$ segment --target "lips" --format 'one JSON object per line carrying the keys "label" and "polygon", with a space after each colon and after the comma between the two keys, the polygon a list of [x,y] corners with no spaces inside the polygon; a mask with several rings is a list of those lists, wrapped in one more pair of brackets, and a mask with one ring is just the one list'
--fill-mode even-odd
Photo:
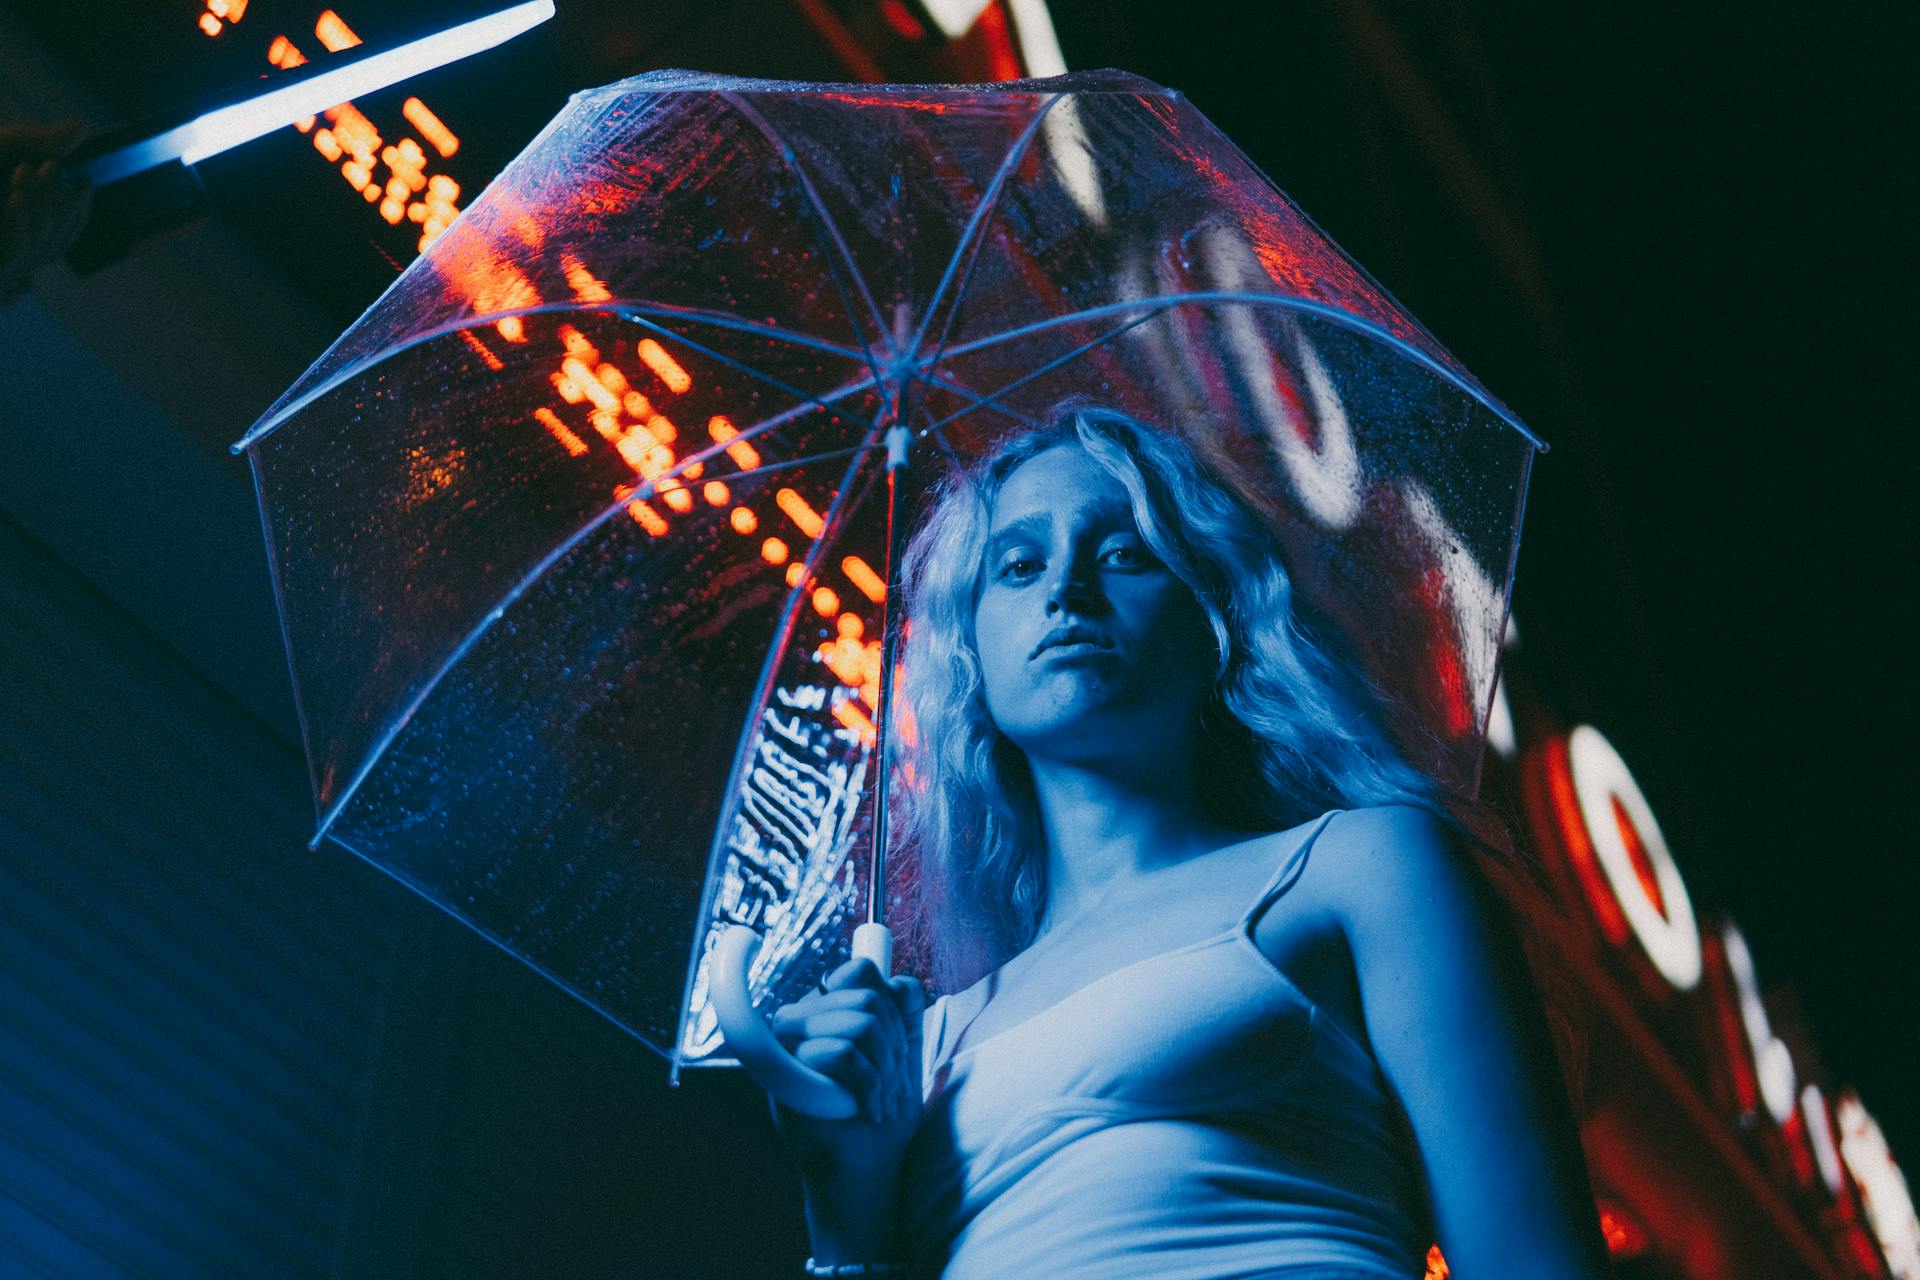
{"label": "lips", "polygon": [[1051,649],[1069,645],[1086,645],[1103,650],[1113,648],[1110,638],[1093,628],[1078,624],[1072,624],[1056,628],[1048,633],[1030,655],[1030,661]]}

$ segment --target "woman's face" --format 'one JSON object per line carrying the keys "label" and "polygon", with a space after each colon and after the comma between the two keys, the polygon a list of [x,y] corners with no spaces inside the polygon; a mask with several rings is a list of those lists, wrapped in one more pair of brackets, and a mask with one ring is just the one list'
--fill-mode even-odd
{"label": "woman's face", "polygon": [[1126,488],[1079,446],[1063,444],[1021,463],[1004,481],[992,508],[974,625],[988,708],[997,728],[1032,757],[1085,761],[1150,752],[1186,737],[1214,679],[1215,645],[1205,614],[1188,588],[1153,554],[1137,528]]}

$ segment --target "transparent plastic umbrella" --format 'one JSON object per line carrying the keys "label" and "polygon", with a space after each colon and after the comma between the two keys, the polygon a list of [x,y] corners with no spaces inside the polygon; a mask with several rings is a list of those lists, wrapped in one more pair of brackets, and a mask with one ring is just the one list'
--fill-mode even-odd
{"label": "transparent plastic umbrella", "polygon": [[683,1066],[723,1060],[707,962],[722,924],[759,929],[750,999],[789,1000],[845,949],[867,885],[881,691],[891,433],[902,491],[1045,417],[1066,396],[1090,397],[1183,436],[1263,513],[1303,595],[1399,709],[1393,728],[1409,755],[1458,788],[1475,786],[1534,437],[1179,94],[1116,71],[976,87],[786,84],[662,71],[580,94],[238,443],[255,475],[319,814],[318,833],[381,867]]}

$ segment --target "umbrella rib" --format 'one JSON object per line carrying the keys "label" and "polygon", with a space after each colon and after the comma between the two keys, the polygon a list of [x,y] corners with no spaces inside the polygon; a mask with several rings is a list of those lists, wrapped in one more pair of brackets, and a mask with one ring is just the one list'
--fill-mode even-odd
{"label": "umbrella rib", "polygon": [[1391,346],[1401,355],[1472,396],[1523,436],[1531,445],[1545,452],[1547,446],[1506,406],[1461,371],[1448,368],[1443,362],[1375,323],[1328,304],[1295,297],[1233,291],[1198,291],[1162,294],[1069,312],[972,340],[946,350],[941,358],[950,359],[1065,325],[1099,319],[1137,309],[1155,307],[1166,309],[1183,304],[1232,303],[1277,307],[1312,315]]}
{"label": "umbrella rib", "polygon": [[737,795],[784,657],[808,595],[808,584],[865,491],[856,494],[854,482],[867,453],[880,448],[881,429],[871,428],[841,482],[823,517],[823,526],[804,559],[797,584],[791,586],[764,661],[751,705],[723,794],[728,797],[709,849],[704,889],[689,949],[690,960],[680,1006],[680,1024],[676,1029],[672,1059],[677,1077],[694,985],[702,956],[701,945],[708,932],[719,877],[715,872],[724,866],[730,832],[728,819],[737,809]]}
{"label": "umbrella rib", "polygon": [[621,302],[613,305],[621,313],[654,314],[687,319],[758,336],[763,336],[809,348],[871,363],[868,352],[863,346],[854,346],[739,317],[728,312],[656,302]]}
{"label": "umbrella rib", "polygon": [[596,312],[619,314],[629,311],[657,311],[852,358],[867,358],[867,353],[856,348],[735,316],[731,313],[652,302],[621,302],[586,304],[575,302],[545,304],[473,316],[439,325],[382,350],[374,357],[350,364],[251,429],[230,447],[230,453],[239,454],[290,420],[294,415],[347,381],[415,347],[461,331],[515,317]]}
{"label": "umbrella rib", "polygon": [[[596,530],[625,510],[635,497],[631,494],[610,503],[569,535],[525,572],[462,638],[368,752],[359,769],[320,820],[308,848],[317,848],[392,744],[443,679],[522,595],[544,576],[549,569]],[[656,481],[648,481],[637,493],[650,497],[659,481],[677,477],[693,466],[724,451],[725,446],[719,444],[685,457]],[[741,438],[760,434],[811,409],[812,404],[789,409],[741,433]],[[839,388],[829,395],[855,394],[874,385],[868,379]]]}
{"label": "umbrella rib", "polygon": [[[810,177],[800,164],[796,152],[765,117],[736,94],[728,93],[723,97],[773,144],[804,193],[830,246],[829,264],[836,258],[853,281],[872,318],[876,335],[887,335],[887,327],[879,308],[837,224],[828,212]],[[847,293],[839,272],[830,265],[829,272],[857,334],[861,333],[857,310]],[[874,344],[861,335],[870,368],[877,384],[882,380],[874,355]]]}
{"label": "umbrella rib", "polygon": [[[971,408],[991,408],[1020,426],[1034,428],[1041,425],[1036,419],[1015,409],[994,402],[991,396],[983,395],[941,373],[922,374],[922,380],[935,387],[971,401]],[[922,439],[939,431],[942,426],[972,409],[969,409],[916,429],[915,440]]]}
{"label": "umbrella rib", "polygon": [[[979,203],[975,208],[937,287],[922,316],[906,356],[910,360],[917,359],[924,343],[927,331],[963,259],[967,261],[967,274],[969,278],[984,238],[985,228],[997,207],[1013,169],[1029,150],[1047,114],[1066,95],[1056,94],[1044,104],[1004,156]],[[951,312],[941,334],[941,346],[952,326]],[[956,294],[964,291],[964,280]],[[932,359],[939,359],[937,351]]]}
{"label": "umbrella rib", "polygon": [[951,414],[930,424],[924,431],[934,431],[979,408],[989,406],[1001,408],[996,402],[1002,396],[1076,359],[1088,351],[1165,312],[1171,308],[1163,307],[1120,325],[989,393],[974,405]]}
{"label": "umbrella rib", "polygon": [[[633,323],[683,343],[690,348],[778,389],[809,405],[831,412],[825,402],[784,381],[682,334],[669,329],[635,312],[625,312],[625,317]],[[846,414],[850,419],[862,426],[870,428],[874,425],[862,415]],[[880,378],[869,364],[870,378],[866,385],[878,386]]]}

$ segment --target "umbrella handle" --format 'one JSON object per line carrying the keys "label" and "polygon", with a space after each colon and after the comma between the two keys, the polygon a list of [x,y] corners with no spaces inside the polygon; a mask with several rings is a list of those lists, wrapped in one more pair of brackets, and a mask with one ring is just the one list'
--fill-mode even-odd
{"label": "umbrella handle", "polygon": [[[710,958],[709,995],[729,1051],[773,1098],[792,1109],[820,1119],[851,1118],[859,1109],[858,1100],[837,1081],[801,1063],[773,1034],[751,999],[749,972],[763,940],[758,932],[745,926],[731,925],[721,932]],[[868,923],[856,928],[853,946],[854,957],[872,960],[884,978],[890,974],[892,935],[884,925]]]}

